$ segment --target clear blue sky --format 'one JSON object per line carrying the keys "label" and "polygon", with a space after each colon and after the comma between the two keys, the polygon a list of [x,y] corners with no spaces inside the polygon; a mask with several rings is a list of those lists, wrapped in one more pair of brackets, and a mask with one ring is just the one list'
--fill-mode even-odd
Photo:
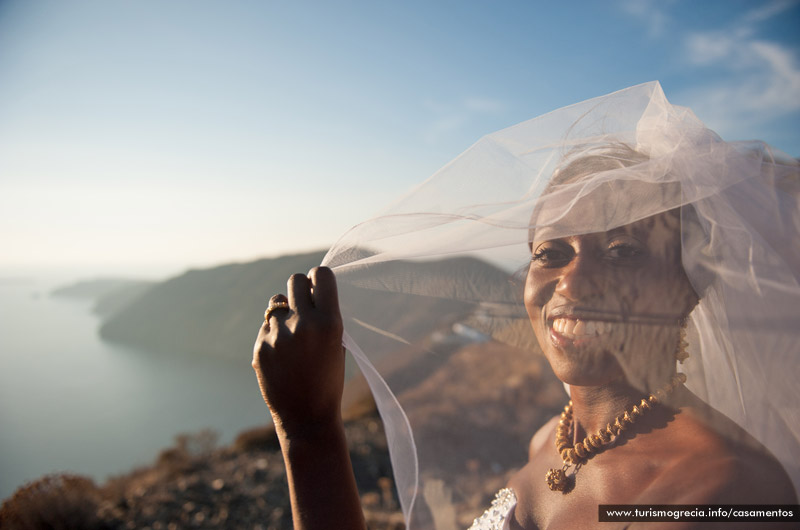
{"label": "clear blue sky", "polygon": [[353,224],[365,219],[486,134],[556,108],[646,81],[660,80],[670,101],[687,106],[727,140],[760,138],[797,157],[800,149],[800,2],[722,0],[569,2],[519,1],[206,2],[202,1],[0,1],[0,272],[35,270],[43,265],[76,268],[89,273],[154,274],[327,246]]}

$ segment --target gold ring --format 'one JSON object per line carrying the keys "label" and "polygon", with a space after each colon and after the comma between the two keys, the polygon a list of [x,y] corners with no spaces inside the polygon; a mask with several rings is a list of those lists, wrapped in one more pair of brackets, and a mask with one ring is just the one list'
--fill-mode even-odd
{"label": "gold ring", "polygon": [[275,310],[282,309],[289,309],[289,305],[288,302],[279,302],[277,303],[270,303],[264,314],[264,320],[268,323],[271,315]]}

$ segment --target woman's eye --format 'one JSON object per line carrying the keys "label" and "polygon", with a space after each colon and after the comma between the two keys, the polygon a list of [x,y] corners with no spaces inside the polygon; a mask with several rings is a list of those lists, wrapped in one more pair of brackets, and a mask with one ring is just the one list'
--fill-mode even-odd
{"label": "woman's eye", "polygon": [[637,258],[643,255],[643,251],[639,248],[633,245],[622,243],[624,244],[617,244],[609,246],[608,253],[609,257],[616,259],[630,259]]}
{"label": "woman's eye", "polygon": [[532,256],[532,261],[537,262],[543,265],[549,265],[558,263],[569,259],[568,253],[560,249],[552,247],[542,247],[535,251]]}

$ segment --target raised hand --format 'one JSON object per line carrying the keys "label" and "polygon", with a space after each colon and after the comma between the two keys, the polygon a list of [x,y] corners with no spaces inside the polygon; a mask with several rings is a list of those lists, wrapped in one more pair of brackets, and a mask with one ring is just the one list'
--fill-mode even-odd
{"label": "raised hand", "polygon": [[286,467],[295,530],[319,530],[333,528],[364,529],[365,525],[347,446],[340,410],[344,373],[343,327],[334,275],[330,268],[320,267],[311,270],[308,276],[296,274],[289,279],[287,285],[288,298],[282,295],[273,295],[255,344],[252,365],[257,375],[263,396],[271,411]]}
{"label": "raised hand", "polygon": [[336,282],[333,272],[325,266],[310,270],[309,275],[295,274],[287,282],[288,297],[279,294],[272,297],[267,317],[259,332],[255,345],[252,365],[258,378],[262,394],[271,411],[276,427],[290,436],[302,435],[310,430],[340,420],[340,406],[344,376],[344,350],[342,344],[342,320],[339,309]]}

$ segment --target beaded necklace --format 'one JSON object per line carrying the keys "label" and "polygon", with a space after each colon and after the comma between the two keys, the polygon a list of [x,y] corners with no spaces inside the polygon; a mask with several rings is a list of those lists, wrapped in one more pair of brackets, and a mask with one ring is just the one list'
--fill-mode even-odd
{"label": "beaded necklace", "polygon": [[548,487],[553,491],[568,492],[571,488],[572,482],[566,473],[570,467],[575,466],[577,471],[581,465],[585,464],[589,457],[616,441],[620,435],[634,423],[655,404],[665,399],[667,395],[686,380],[685,374],[677,373],[668,384],[648,396],[630,410],[616,417],[614,422],[599,430],[596,434],[588,435],[580,442],[573,447],[569,435],[572,427],[573,415],[573,404],[571,399],[565,407],[556,430],[555,444],[564,464],[561,469],[550,468],[545,477]]}

